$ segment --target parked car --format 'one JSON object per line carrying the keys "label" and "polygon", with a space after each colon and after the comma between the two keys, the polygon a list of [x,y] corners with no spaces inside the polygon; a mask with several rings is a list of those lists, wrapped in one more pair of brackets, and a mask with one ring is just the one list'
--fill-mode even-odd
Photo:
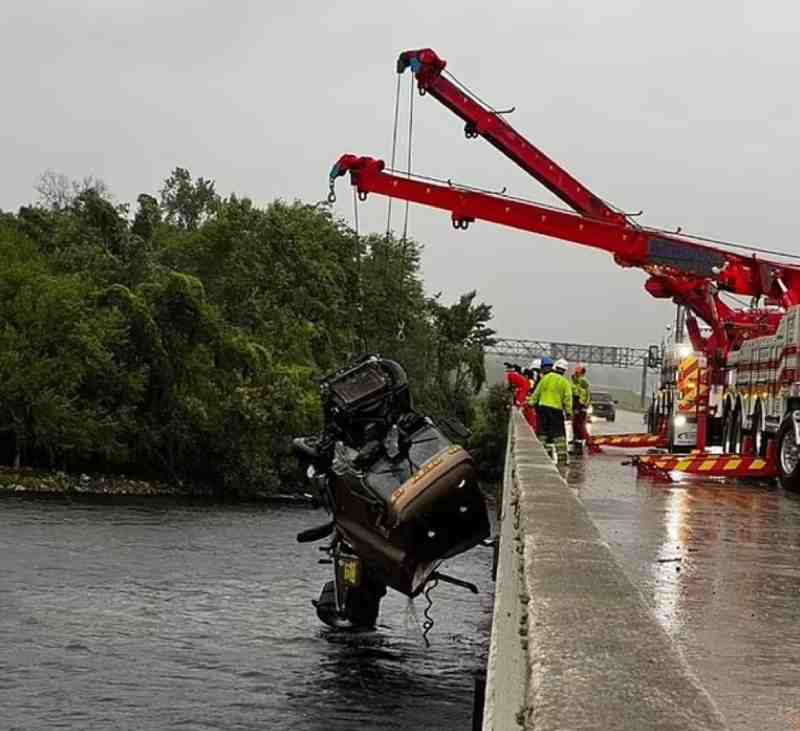
{"label": "parked car", "polygon": [[615,406],[618,402],[611,397],[610,393],[601,391],[592,391],[591,396],[591,414],[593,421],[599,418],[603,418],[611,422],[615,421],[616,411]]}

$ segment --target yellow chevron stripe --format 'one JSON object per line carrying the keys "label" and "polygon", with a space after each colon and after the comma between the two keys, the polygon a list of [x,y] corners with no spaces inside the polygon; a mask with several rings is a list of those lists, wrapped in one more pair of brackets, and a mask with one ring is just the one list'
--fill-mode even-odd
{"label": "yellow chevron stripe", "polygon": [[742,461],[741,459],[731,459],[724,465],[723,470],[730,471],[734,470],[738,468]]}
{"label": "yellow chevron stripe", "polygon": [[759,470],[764,468],[766,464],[766,461],[762,459],[754,459],[749,466],[748,469],[753,470]]}
{"label": "yellow chevron stripe", "polygon": [[708,471],[712,469],[716,465],[717,459],[710,459],[702,462],[697,470],[702,471]]}
{"label": "yellow chevron stripe", "polygon": [[686,471],[692,461],[691,459],[686,459],[679,462],[674,466],[677,471]]}

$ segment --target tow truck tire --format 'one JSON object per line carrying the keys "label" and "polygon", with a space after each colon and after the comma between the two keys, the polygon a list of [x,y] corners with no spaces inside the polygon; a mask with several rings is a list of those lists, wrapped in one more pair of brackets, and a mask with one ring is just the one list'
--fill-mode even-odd
{"label": "tow truck tire", "polygon": [[752,435],[753,451],[755,456],[763,458],[767,453],[767,442],[768,438],[764,428],[763,407],[761,401],[758,401],[753,413],[751,435]]}
{"label": "tow truck tire", "polygon": [[795,492],[800,491],[800,449],[794,444],[794,428],[791,415],[783,420],[777,434],[777,455],[779,482],[784,489]]}
{"label": "tow truck tire", "polygon": [[736,404],[729,410],[724,418],[723,427],[723,451],[727,454],[741,454],[743,429],[742,428],[742,411],[740,402],[736,402]]}

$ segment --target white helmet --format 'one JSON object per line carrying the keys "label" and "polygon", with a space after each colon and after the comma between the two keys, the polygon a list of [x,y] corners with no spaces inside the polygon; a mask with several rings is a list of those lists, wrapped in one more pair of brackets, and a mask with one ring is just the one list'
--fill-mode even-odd
{"label": "white helmet", "polygon": [[541,358],[536,358],[531,361],[530,368],[533,370],[541,370]]}
{"label": "white helmet", "polygon": [[557,371],[564,373],[568,370],[568,362],[564,358],[560,358],[555,361],[553,368]]}

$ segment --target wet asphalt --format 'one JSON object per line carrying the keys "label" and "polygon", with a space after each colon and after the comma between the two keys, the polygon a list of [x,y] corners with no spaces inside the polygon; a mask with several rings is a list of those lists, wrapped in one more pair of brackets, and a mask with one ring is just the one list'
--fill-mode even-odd
{"label": "wet asphalt", "polygon": [[[629,452],[607,449],[604,454],[574,459],[565,474],[617,559],[701,683],[705,687],[732,729],[800,729],[800,494],[788,493],[772,482],[693,480],[664,484],[636,476],[635,468],[621,464]],[[594,424],[596,434],[642,431],[641,415],[618,411],[617,422]]]}

